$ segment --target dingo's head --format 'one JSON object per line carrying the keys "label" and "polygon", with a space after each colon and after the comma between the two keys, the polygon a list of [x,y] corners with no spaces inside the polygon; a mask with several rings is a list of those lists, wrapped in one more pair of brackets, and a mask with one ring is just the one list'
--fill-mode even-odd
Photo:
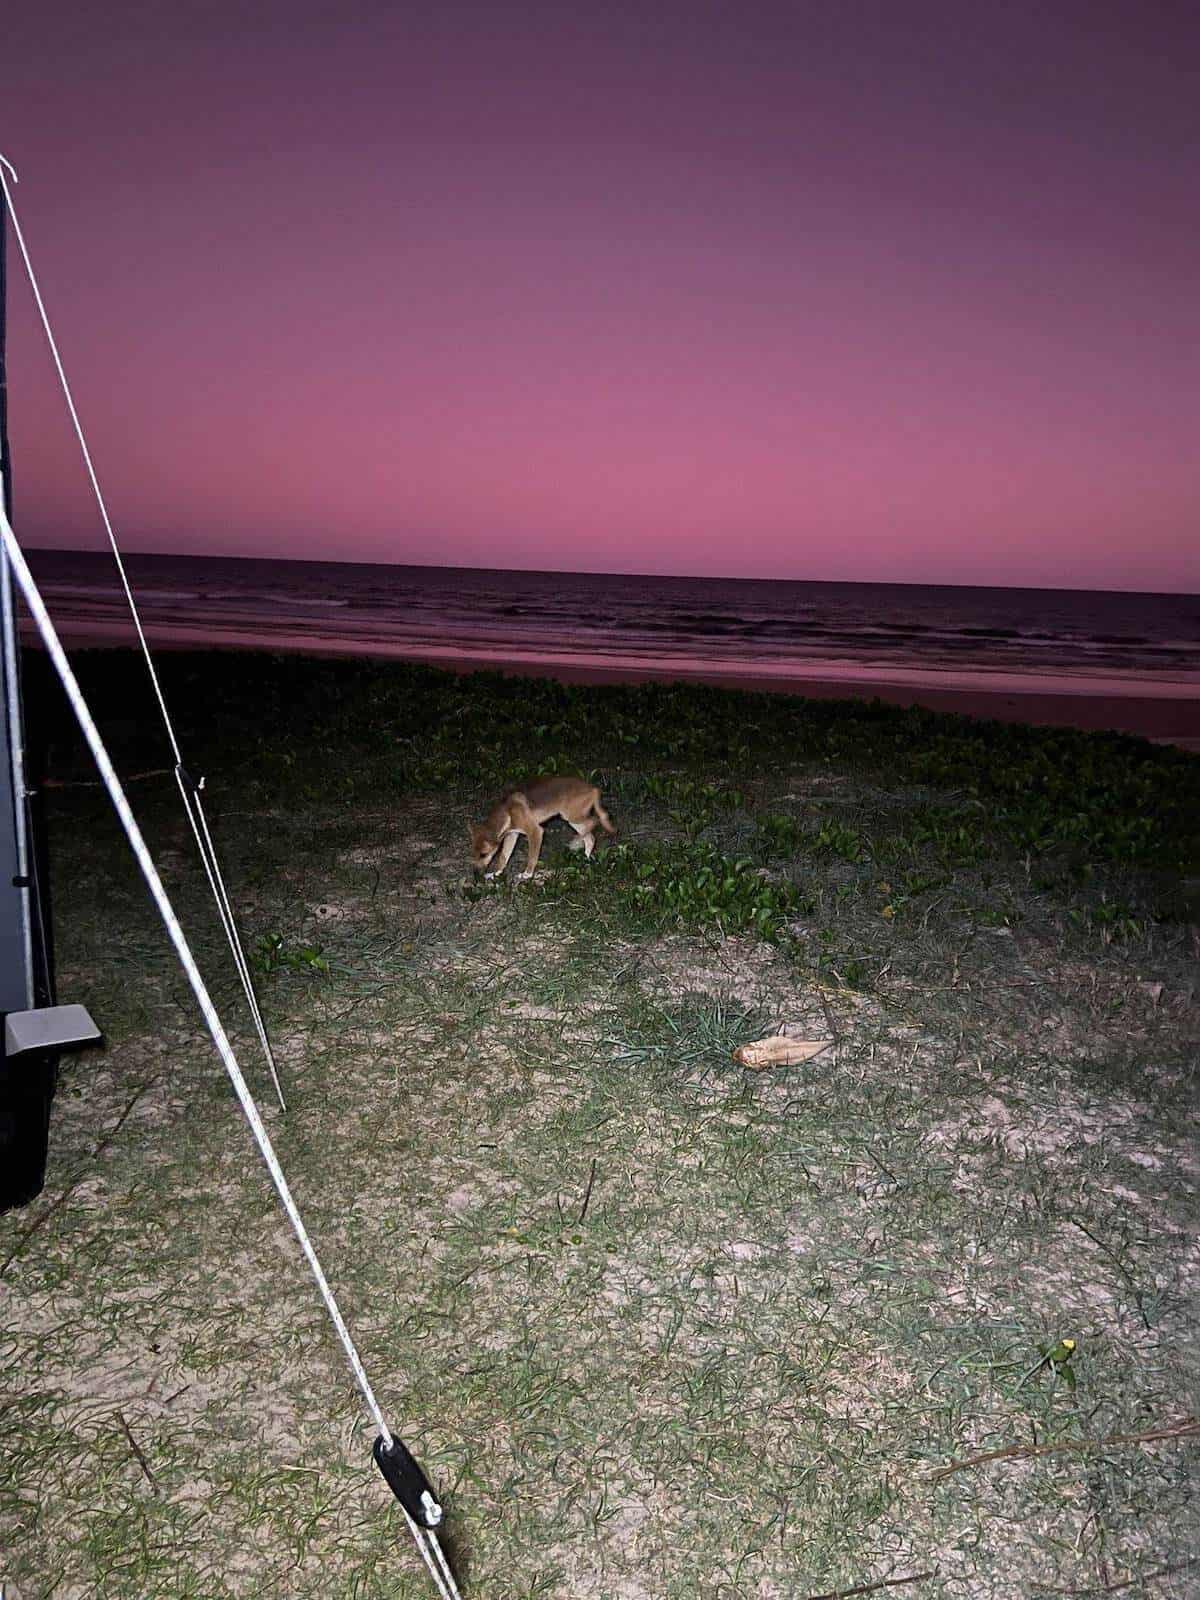
{"label": "dingo's head", "polygon": [[485,826],[468,824],[468,830],[471,841],[471,860],[473,868],[477,871],[485,870],[499,849],[500,840],[490,836]]}

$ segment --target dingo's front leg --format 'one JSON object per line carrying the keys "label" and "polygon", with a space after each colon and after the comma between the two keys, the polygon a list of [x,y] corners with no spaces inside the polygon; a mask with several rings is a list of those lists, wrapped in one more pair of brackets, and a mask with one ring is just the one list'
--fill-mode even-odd
{"label": "dingo's front leg", "polygon": [[488,878],[493,878],[502,874],[505,870],[516,844],[519,834],[515,831],[510,831],[505,837],[494,866],[484,876]]}

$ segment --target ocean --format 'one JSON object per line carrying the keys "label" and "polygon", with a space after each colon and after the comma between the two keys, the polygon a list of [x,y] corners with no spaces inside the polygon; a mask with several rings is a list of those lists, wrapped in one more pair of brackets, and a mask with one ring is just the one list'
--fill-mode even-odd
{"label": "ocean", "polygon": [[[867,686],[1200,701],[1200,596],[554,573],[135,554],[126,562],[150,642],[175,646],[237,645],[280,650],[398,657],[463,665],[502,664],[581,675],[704,677],[750,685],[845,684],[847,693],[868,693]],[[65,640],[114,643],[135,639],[114,564],[106,554],[34,550],[29,561]]]}

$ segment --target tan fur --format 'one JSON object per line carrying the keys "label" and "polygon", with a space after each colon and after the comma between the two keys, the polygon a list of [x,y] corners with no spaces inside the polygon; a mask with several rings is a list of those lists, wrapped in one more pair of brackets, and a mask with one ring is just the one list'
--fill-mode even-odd
{"label": "tan fur", "polygon": [[[577,777],[541,777],[507,792],[497,801],[481,825],[467,824],[472,846],[472,865],[490,878],[504,872],[519,836],[527,837],[529,858],[520,879],[531,879],[536,868],[543,840],[543,823],[555,817],[563,817],[579,836],[571,842],[571,850],[582,848],[590,859],[595,846],[594,831],[597,825],[610,835],[617,833],[601,803],[600,789]],[[499,862],[491,866],[498,853]]]}

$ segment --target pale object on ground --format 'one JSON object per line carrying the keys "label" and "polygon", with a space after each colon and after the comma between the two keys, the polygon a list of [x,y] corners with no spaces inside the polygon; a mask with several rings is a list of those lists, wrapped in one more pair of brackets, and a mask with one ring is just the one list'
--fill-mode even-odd
{"label": "pale object on ground", "polygon": [[809,1060],[827,1048],[832,1041],[825,1039],[802,1039],[775,1035],[745,1045],[733,1051],[733,1060],[743,1067],[756,1070],[802,1063]]}

